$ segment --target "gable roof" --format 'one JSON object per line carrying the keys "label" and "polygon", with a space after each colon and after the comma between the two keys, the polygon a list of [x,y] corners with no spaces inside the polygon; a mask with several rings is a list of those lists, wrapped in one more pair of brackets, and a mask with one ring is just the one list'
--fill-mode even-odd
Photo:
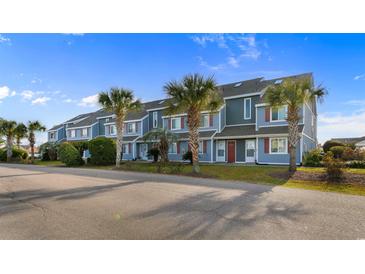
{"label": "gable roof", "polygon": [[340,143],[347,144],[355,144],[360,142],[365,141],[365,136],[361,137],[349,138],[335,138],[331,139],[331,141],[342,142]]}

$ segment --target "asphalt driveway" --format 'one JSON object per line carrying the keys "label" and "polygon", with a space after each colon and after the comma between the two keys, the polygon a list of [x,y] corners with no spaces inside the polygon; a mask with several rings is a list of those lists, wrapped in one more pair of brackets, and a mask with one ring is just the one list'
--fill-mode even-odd
{"label": "asphalt driveway", "polygon": [[186,177],[89,169],[51,168],[38,166],[12,165],[1,164],[0,169],[0,239],[360,239],[365,238],[365,197],[278,187]]}

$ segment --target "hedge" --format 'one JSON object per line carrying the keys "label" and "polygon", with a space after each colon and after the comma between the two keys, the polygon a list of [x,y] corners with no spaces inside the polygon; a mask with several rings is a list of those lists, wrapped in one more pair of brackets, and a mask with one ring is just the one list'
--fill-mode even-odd
{"label": "hedge", "polygon": [[78,150],[71,144],[66,142],[61,144],[58,152],[60,161],[66,164],[66,166],[79,166],[83,164],[84,163],[80,155]]}
{"label": "hedge", "polygon": [[90,163],[96,165],[110,165],[115,163],[116,157],[116,147],[115,143],[112,139],[104,137],[98,137],[94,139],[89,141]]}

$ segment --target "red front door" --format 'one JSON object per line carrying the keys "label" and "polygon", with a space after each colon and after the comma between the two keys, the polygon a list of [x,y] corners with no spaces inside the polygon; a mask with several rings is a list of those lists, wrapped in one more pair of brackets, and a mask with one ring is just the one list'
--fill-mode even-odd
{"label": "red front door", "polygon": [[228,141],[228,163],[234,163],[235,161],[235,141]]}

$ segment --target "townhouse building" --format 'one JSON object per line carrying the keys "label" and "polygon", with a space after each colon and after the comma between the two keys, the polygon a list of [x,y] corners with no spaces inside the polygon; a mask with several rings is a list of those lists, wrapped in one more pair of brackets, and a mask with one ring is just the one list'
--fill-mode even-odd
{"label": "townhouse building", "polygon": [[[289,78],[293,79],[308,78],[313,82],[311,73],[267,80],[259,78],[232,83],[219,86],[219,90],[225,102],[218,111],[213,113],[206,111],[201,112],[201,121],[199,131],[200,140],[199,147],[199,158],[200,162],[214,163],[218,162],[227,163],[287,164],[289,163],[288,144],[287,106],[271,107],[264,102],[265,90],[271,85],[279,84],[285,79]],[[175,115],[169,115],[165,112],[169,98],[144,103],[142,109],[138,112],[129,112],[124,125],[123,148],[123,160],[148,160],[147,152],[152,147],[152,143],[144,142],[143,137],[146,132],[159,128],[166,128],[175,134],[177,141],[171,144],[169,150],[169,159],[173,161],[181,161],[183,154],[189,150],[188,141],[188,130],[186,113]],[[90,113],[82,114],[52,128],[48,132],[48,142],[56,142],[88,140],[100,136],[116,139],[115,115],[102,110]],[[297,145],[297,163],[301,164],[304,153],[317,146],[317,109],[316,100],[303,103],[299,111],[300,121],[299,127],[300,139]],[[83,156],[88,157],[88,152]]]}

